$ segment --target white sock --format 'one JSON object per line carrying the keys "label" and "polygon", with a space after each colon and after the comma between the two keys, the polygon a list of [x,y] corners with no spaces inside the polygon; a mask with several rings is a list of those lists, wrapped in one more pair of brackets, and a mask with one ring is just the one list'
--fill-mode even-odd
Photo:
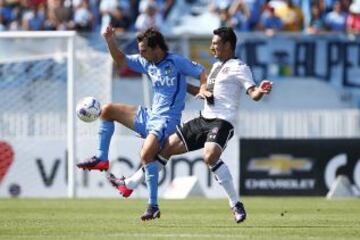
{"label": "white sock", "polygon": [[[137,170],[134,174],[129,177],[125,179],[125,184],[127,188],[132,189],[136,189],[139,185],[145,181],[145,172],[142,166],[141,168]],[[167,159],[164,158],[159,155],[157,156],[158,160],[156,161],[158,168],[159,173],[165,166],[167,162]]]}
{"label": "white sock", "polygon": [[145,178],[145,173],[143,167],[139,168],[134,174],[129,177],[125,179],[125,183],[126,187],[130,189],[134,189],[137,188],[140,183],[144,182]]}
{"label": "white sock", "polygon": [[237,202],[239,202],[239,197],[235,189],[233,182],[232,176],[226,164],[220,159],[219,159],[215,165],[209,168],[211,169],[211,170],[214,174],[218,182],[223,188],[228,198],[230,207],[234,207]]}

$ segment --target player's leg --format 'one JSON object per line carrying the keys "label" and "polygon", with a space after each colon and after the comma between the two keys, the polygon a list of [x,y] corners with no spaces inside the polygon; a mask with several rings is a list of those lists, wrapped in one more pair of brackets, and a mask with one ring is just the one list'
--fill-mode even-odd
{"label": "player's leg", "polygon": [[152,116],[150,121],[148,121],[147,126],[149,133],[146,139],[142,148],[141,155],[141,160],[144,166],[145,172],[145,179],[149,192],[149,205],[145,212],[141,217],[142,220],[150,220],[160,216],[160,211],[158,205],[157,199],[158,193],[158,182],[159,174],[157,162],[155,160],[156,155],[164,145],[166,140],[176,131],[176,127],[180,120],[176,118],[166,118],[162,117]]}
{"label": "player's leg", "polygon": [[[137,188],[139,185],[145,181],[145,171],[144,167],[139,168],[134,174],[127,178],[123,177],[119,178],[110,173],[107,176],[108,180],[113,186],[117,188],[121,195],[126,198],[132,194],[133,190]],[[159,173],[163,169],[172,155],[177,155],[186,152],[185,146],[177,134],[174,133],[166,140],[163,148],[160,153],[155,156],[155,158]]]}
{"label": "player's leg", "polygon": [[230,207],[233,211],[234,216],[237,223],[244,221],[246,217],[246,213],[242,203],[240,202],[239,197],[235,189],[231,173],[228,167],[220,158],[223,150],[226,146],[228,140],[232,137],[233,133],[233,128],[230,123],[226,122],[222,120],[215,120],[214,122],[209,124],[209,131],[206,142],[204,146],[204,160],[214,174],[217,181],[223,188],[228,198]]}
{"label": "player's leg", "polygon": [[98,138],[98,148],[96,154],[92,157],[84,161],[77,164],[79,168],[90,170],[94,169],[99,170],[106,170],[109,168],[108,153],[111,139],[114,132],[114,120],[125,126],[133,130],[134,130],[134,121],[137,111],[138,107],[124,104],[115,104],[111,103],[103,106],[101,110],[100,121],[99,125]]}
{"label": "player's leg", "polygon": [[156,135],[151,132],[146,138],[144,143],[140,154],[142,163],[144,167],[145,173],[145,180],[149,193],[148,206],[144,213],[141,217],[141,220],[146,221],[144,220],[149,220],[160,217],[160,210],[158,206],[158,179],[159,175],[157,163],[154,159],[155,155],[159,152],[161,146]]}
{"label": "player's leg", "polygon": [[[171,156],[180,154],[184,153],[188,151],[188,145],[191,146],[191,150],[196,150],[202,148],[204,141],[205,143],[206,135],[201,142],[198,137],[196,141],[197,134],[202,130],[194,126],[199,126],[199,119],[197,118],[181,126],[177,126],[176,133],[173,133],[170,137],[165,140],[164,145],[160,153],[155,156],[156,162],[158,167],[158,171],[160,171],[164,168]],[[134,174],[129,177],[125,178],[125,177],[118,178],[111,173],[107,174],[108,181],[115,187],[116,187],[121,195],[126,198],[130,196],[134,190],[142,183],[145,181],[145,170],[143,166],[134,173]]]}
{"label": "player's leg", "polygon": [[[107,172],[106,176],[109,182],[119,191],[120,195],[121,195],[126,198],[130,197],[133,192],[141,183],[145,182],[145,169],[143,165],[142,167],[138,169],[135,173],[128,177],[123,176],[119,178],[120,177],[116,177],[114,174]],[[155,156],[155,161],[157,165],[159,173],[163,168],[164,168],[168,160],[162,157],[159,154]]]}

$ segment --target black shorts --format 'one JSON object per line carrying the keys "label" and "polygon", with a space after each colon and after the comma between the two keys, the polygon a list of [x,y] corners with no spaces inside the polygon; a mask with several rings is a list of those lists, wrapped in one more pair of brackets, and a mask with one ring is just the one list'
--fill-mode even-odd
{"label": "black shorts", "polygon": [[200,116],[200,117],[193,119],[179,127],[177,127],[177,134],[184,144],[188,152],[200,149],[204,147],[205,142],[213,142],[217,144],[224,150],[228,142],[234,134],[234,129],[231,123],[221,119],[216,118],[212,119],[207,119]]}

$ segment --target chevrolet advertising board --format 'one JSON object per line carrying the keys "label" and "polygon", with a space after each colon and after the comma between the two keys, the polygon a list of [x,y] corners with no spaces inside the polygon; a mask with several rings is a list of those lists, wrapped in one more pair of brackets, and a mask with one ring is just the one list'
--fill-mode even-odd
{"label": "chevrolet advertising board", "polygon": [[240,195],[262,195],[266,196],[277,195],[298,195],[309,196],[326,195],[338,175],[342,174],[347,176],[352,184],[360,189],[360,139],[257,139],[240,139]]}

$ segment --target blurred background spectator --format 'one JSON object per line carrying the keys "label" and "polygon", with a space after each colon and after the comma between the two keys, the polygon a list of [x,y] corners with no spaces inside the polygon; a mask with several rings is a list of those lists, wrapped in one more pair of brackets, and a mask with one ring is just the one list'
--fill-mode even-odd
{"label": "blurred background spectator", "polygon": [[163,25],[163,18],[160,12],[156,3],[152,1],[148,1],[143,8],[143,12],[140,13],[136,20],[135,25],[135,29],[138,31],[143,31],[150,27],[157,28],[155,29],[161,30],[161,29]]}
{"label": "blurred background spectator", "polygon": [[4,16],[0,15],[0,32],[3,31],[7,30],[6,29],[6,28],[3,17]]}
{"label": "blurred background spectator", "polygon": [[286,31],[301,31],[303,26],[303,20],[304,20],[302,11],[300,7],[295,5],[294,5],[292,0],[284,0],[284,4],[280,4],[276,7],[275,8],[275,14],[281,19],[284,24],[283,30]]}
{"label": "blurred background spectator", "polygon": [[248,10],[250,15],[249,18],[249,28],[250,30],[254,30],[258,24],[263,8],[266,2],[265,0],[238,0],[238,2],[244,2],[245,5]]}
{"label": "blurred background spectator", "polygon": [[94,19],[93,13],[92,15],[89,5],[89,0],[81,0],[77,6],[75,7],[73,20],[74,22],[74,29],[81,32],[87,32],[92,31]]}
{"label": "blurred background spectator", "polygon": [[37,5],[31,5],[30,9],[26,10],[23,14],[22,21],[22,29],[24,30],[28,30],[39,31],[44,29],[45,19],[45,12],[44,5],[35,4]]}
{"label": "blurred background spectator", "polygon": [[250,23],[251,17],[251,13],[247,5],[244,1],[240,0],[235,0],[232,4],[228,10],[231,17],[231,22],[230,27],[234,28],[237,31],[250,31],[251,25],[251,21]]}
{"label": "blurred background spectator", "polygon": [[117,0],[100,0],[100,4],[99,9],[100,7],[101,25],[101,32],[103,32],[106,28],[109,23],[110,23],[111,17],[111,13],[115,11],[115,10],[118,5]]}
{"label": "blurred background spectator", "polygon": [[319,5],[317,4],[313,4],[311,8],[311,12],[310,21],[306,28],[306,32],[312,34],[320,33],[324,31],[325,29],[325,25],[321,9]]}
{"label": "blurred background spectator", "polygon": [[350,33],[359,34],[360,32],[360,0],[355,0],[350,6],[349,11],[350,9],[349,17],[348,15],[347,22],[347,31]]}
{"label": "blurred background spectator", "polygon": [[346,26],[347,12],[343,11],[342,6],[340,1],[335,1],[331,12],[328,12],[325,17],[325,23],[326,29],[330,31],[341,32],[345,32],[346,28]]}
{"label": "blurred background spectator", "polygon": [[230,0],[211,0],[209,6],[209,10],[214,13],[219,14],[222,9],[229,8],[231,4],[234,1]]}
{"label": "blurred background spectator", "polygon": [[111,14],[111,19],[110,23],[117,33],[118,32],[124,32],[129,31],[129,30],[131,26],[131,22],[130,18],[126,15],[126,13],[122,8],[118,6]]}
{"label": "blurred background spectator", "polygon": [[270,36],[272,36],[277,32],[281,31],[283,28],[283,23],[281,19],[277,16],[275,15],[275,11],[274,7],[270,6],[271,5],[266,5],[260,19],[260,21],[257,28],[262,31],[265,31],[266,34]]}

